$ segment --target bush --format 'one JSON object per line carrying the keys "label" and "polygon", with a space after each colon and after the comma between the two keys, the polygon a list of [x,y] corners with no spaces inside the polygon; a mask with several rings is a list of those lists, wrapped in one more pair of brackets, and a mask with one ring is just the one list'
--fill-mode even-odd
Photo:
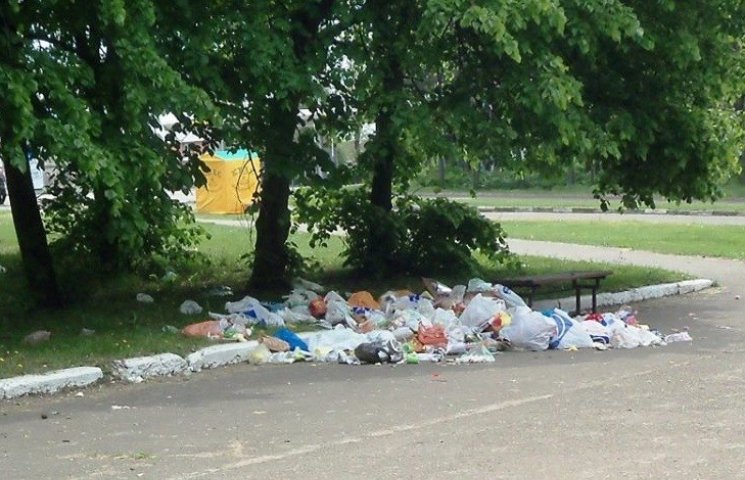
{"label": "bush", "polygon": [[364,274],[377,277],[389,274],[433,274],[445,272],[472,272],[476,266],[472,253],[479,251],[495,261],[504,261],[508,254],[504,233],[499,224],[488,221],[473,208],[460,203],[442,199],[426,199],[410,196],[396,197],[394,210],[389,212],[371,205],[364,189],[323,190],[300,189],[295,193],[298,220],[308,225],[312,236],[312,246],[325,244],[330,235],[340,228],[346,233],[344,254],[345,264]]}

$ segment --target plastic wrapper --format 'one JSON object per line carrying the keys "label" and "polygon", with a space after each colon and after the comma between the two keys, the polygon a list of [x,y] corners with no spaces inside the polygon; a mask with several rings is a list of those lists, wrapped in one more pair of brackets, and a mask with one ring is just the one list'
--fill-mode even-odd
{"label": "plastic wrapper", "polygon": [[491,363],[495,362],[495,357],[486,347],[482,346],[477,349],[472,350],[462,355],[455,360],[457,364]]}
{"label": "plastic wrapper", "polygon": [[275,337],[269,336],[264,336],[258,341],[265,345],[272,352],[286,352],[290,350],[290,346],[288,342]]}

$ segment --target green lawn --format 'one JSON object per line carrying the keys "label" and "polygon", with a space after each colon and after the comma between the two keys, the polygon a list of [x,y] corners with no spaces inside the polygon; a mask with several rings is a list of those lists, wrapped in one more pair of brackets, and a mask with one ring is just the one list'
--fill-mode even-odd
{"label": "green lawn", "polygon": [[536,240],[631,248],[669,254],[698,255],[738,259],[745,260],[745,226],[661,224],[635,221],[613,222],[589,222],[557,220],[555,221],[509,221],[501,223],[509,237]]}
{"label": "green lawn", "polygon": [[[422,189],[416,192],[423,195],[449,196],[468,205],[490,207],[528,208],[588,208],[599,209],[599,201],[593,198],[590,187],[575,186],[573,187],[561,187],[550,190],[533,189],[525,190],[517,189],[513,190],[479,191],[475,198],[465,191],[443,191],[435,194],[432,189]],[[656,208],[670,211],[693,212],[729,211],[745,214],[745,186],[733,183],[725,188],[725,194],[723,198],[713,203],[696,201],[690,204],[684,203],[669,202],[661,198],[656,198]],[[620,200],[611,201],[609,208],[614,211],[620,206]]]}
{"label": "green lawn", "polygon": [[[163,328],[170,325],[180,328],[191,322],[205,320],[206,314],[188,317],[178,313],[178,307],[184,299],[195,299],[207,310],[222,312],[226,298],[205,296],[215,286],[227,285],[235,290],[235,298],[247,293],[243,287],[248,275],[247,263],[243,256],[250,252],[253,241],[252,232],[247,228],[236,228],[213,225],[204,225],[211,238],[204,240],[199,247],[209,261],[178,271],[175,279],[168,281],[155,277],[144,279],[129,274],[106,279],[89,272],[60,271],[60,282],[72,304],[63,309],[47,311],[36,308],[31,301],[25,287],[9,215],[0,213],[0,263],[8,269],[0,277],[0,378],[26,373],[79,365],[98,365],[107,369],[113,359],[170,351],[179,354],[186,354],[211,342],[184,338],[179,335],[166,332]],[[482,259],[481,277],[488,280],[524,274],[586,269],[612,269],[616,273],[603,284],[603,291],[614,291],[654,283],[681,280],[684,275],[656,269],[564,261],[522,256],[511,269],[490,265]],[[407,288],[422,291],[421,279],[417,277],[399,277],[373,282],[367,278],[355,276],[343,268],[341,255],[342,242],[341,238],[332,238],[327,249],[310,249],[307,234],[297,234],[293,238],[302,254],[313,257],[318,264],[306,277],[343,292],[366,289],[378,295],[389,289]],[[52,341],[35,347],[21,343],[24,336],[37,329],[52,330]],[[135,301],[137,292],[147,292],[155,298],[155,304],[141,304]],[[469,279],[444,275],[439,279],[449,284],[464,283]],[[94,329],[96,334],[90,337],[80,336],[81,328]]]}

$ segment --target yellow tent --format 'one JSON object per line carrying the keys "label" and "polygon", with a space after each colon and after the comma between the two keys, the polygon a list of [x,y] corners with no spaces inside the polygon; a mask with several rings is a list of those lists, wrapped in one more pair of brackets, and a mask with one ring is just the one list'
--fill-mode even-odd
{"label": "yellow tent", "polygon": [[253,201],[253,196],[258,187],[258,176],[260,164],[256,154],[245,150],[230,152],[226,150],[214,151],[214,155],[204,154],[199,158],[209,167],[209,172],[205,172],[206,184],[196,190],[196,202],[197,212],[204,213],[229,214],[242,213]]}

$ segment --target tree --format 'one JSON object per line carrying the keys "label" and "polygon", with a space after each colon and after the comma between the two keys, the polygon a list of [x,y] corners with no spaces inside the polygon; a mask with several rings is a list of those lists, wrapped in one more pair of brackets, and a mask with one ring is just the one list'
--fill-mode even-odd
{"label": "tree", "polygon": [[[75,132],[76,138],[62,144],[62,151],[48,151],[56,164],[57,172],[52,190],[55,198],[46,205],[52,229],[62,235],[69,250],[92,254],[101,266],[108,270],[151,268],[154,262],[171,262],[194,242],[194,231],[184,225],[191,217],[190,209],[168,197],[168,191],[187,190],[194,184],[195,158],[184,164],[184,154],[174,142],[164,142],[155,136],[151,127],[158,127],[157,116],[173,110],[185,125],[191,124],[188,114],[204,119],[209,119],[210,105],[205,95],[185,83],[180,75],[161,57],[156,47],[155,8],[152,0],[106,1],[91,5],[81,1],[50,7],[49,16],[36,24],[50,54],[65,56],[59,61],[82,72],[71,80],[71,91],[85,106],[85,127]],[[58,111],[51,109],[49,115],[58,115]]]}
{"label": "tree", "polygon": [[[37,48],[29,40],[32,13],[29,5],[6,2],[0,6],[0,81],[4,86],[0,99],[0,156],[4,165],[14,224],[27,280],[32,291],[45,306],[57,306],[60,302],[59,291],[45,232],[32,183],[27,156],[30,152],[30,147],[39,131],[45,129],[45,122],[36,115],[38,107],[38,91],[45,87],[51,90],[55,85],[64,88],[64,78],[49,59],[46,53]],[[50,67],[42,75],[41,69],[46,66]]]}
{"label": "tree", "polygon": [[263,161],[251,286],[268,289],[287,286],[292,265],[292,252],[287,243],[291,222],[288,204],[292,179],[320,164],[330,165],[327,154],[315,143],[312,133],[301,131],[308,119],[301,116],[301,108],[309,112],[316,126],[333,117],[332,110],[341,108],[329,86],[336,73],[330,67],[332,46],[342,26],[336,21],[335,10],[341,2],[330,0],[299,0],[280,2],[269,1],[255,2],[225,1],[199,5],[188,2],[161,5],[161,20],[166,23],[177,17],[184,29],[163,43],[167,58],[177,64],[186,77],[205,90],[220,109],[223,124],[218,133],[228,145],[245,147],[258,152]]}

